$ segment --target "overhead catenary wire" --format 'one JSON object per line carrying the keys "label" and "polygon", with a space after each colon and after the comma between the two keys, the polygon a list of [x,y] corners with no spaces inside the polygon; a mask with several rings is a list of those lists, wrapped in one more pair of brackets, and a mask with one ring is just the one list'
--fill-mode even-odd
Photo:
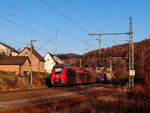
{"label": "overhead catenary wire", "polygon": [[9,41],[15,43],[17,43],[23,45],[27,45],[29,43],[26,43],[18,41],[5,38],[0,36],[0,39]]}
{"label": "overhead catenary wire", "polygon": [[[124,22],[128,22],[128,17],[126,18],[122,19],[124,20],[114,22],[110,24],[103,25],[101,28],[103,28],[102,32],[100,33],[104,33],[104,29],[107,29],[105,28],[109,29],[113,27],[115,24],[115,26],[119,24],[122,24]],[[101,29],[98,31],[99,32]]]}
{"label": "overhead catenary wire", "polygon": [[[31,32],[32,31],[32,32],[36,32],[37,33],[37,31],[34,31],[34,29],[33,30],[10,19],[8,19],[4,17],[1,17],[1,19],[6,21],[12,24],[14,24],[25,29],[26,29]],[[58,31],[65,35],[68,36],[74,39],[78,39],[72,35],[71,34],[66,33],[62,31]],[[14,9],[19,12],[22,13],[22,11],[19,10],[18,9],[12,6],[9,5],[10,7],[13,7],[13,9]],[[11,14],[12,15],[12,17],[19,17],[13,14]],[[77,47],[73,47],[77,49]],[[73,45],[70,45],[70,47]],[[40,33],[41,35],[43,35]],[[24,12],[24,11],[23,12]],[[10,14],[10,13],[9,13]],[[33,21],[33,20],[32,20]],[[78,41],[79,42],[79,41]],[[80,49],[79,49],[80,50]]]}
{"label": "overhead catenary wire", "polygon": [[17,23],[14,21],[4,17],[0,16],[0,19],[8,22],[20,27],[25,29],[31,32],[31,31],[40,35],[43,36],[50,37],[47,35],[42,33],[31,28],[25,26],[21,24]]}
{"label": "overhead catenary wire", "polygon": [[[65,42],[61,40],[60,40],[56,42],[56,40],[53,40],[53,44],[56,43],[57,45],[56,47],[63,51],[64,51],[63,46],[62,48],[62,44],[67,47],[65,50],[65,52],[67,48],[69,50],[71,48],[81,52],[83,52],[83,50],[79,48],[78,48],[75,46],[69,43]],[[50,49],[39,49],[41,50],[39,51],[44,50],[42,51],[46,50],[45,51]],[[59,43],[60,44],[58,44],[58,43]],[[61,46],[61,47],[60,48],[60,46]]]}
{"label": "overhead catenary wire", "polygon": [[36,18],[31,15],[27,15],[23,10],[21,10],[14,6],[4,0],[1,0],[1,3],[5,4],[7,6],[11,9],[13,9],[18,12],[22,14],[24,14],[28,16],[28,18],[31,18],[32,20],[41,21],[37,18]]}
{"label": "overhead catenary wire", "polygon": [[[75,48],[77,47],[72,46],[69,44],[62,41],[56,43],[59,43],[60,43],[60,45],[58,44],[57,47],[58,48],[60,49],[58,50],[67,51],[67,49],[69,53],[70,48],[72,48],[76,50],[80,51],[82,50]],[[68,47],[64,50],[62,46],[62,42],[64,45],[64,46]],[[56,42],[57,41],[53,41],[55,44]]]}
{"label": "overhead catenary wire", "polygon": [[[24,48],[24,45],[28,45],[22,42],[18,42],[14,40],[10,40],[2,37],[0,35],[0,40],[3,40],[1,41],[0,42],[2,42],[12,46],[16,49],[20,49]],[[19,47],[15,45],[18,44],[19,46]]]}
{"label": "overhead catenary wire", "polygon": [[67,16],[62,12],[53,6],[48,2],[45,0],[41,0],[46,6],[56,11],[56,12],[67,20],[69,21],[77,27],[87,33],[89,33],[89,31],[78,23],[68,16]]}
{"label": "overhead catenary wire", "polygon": [[92,49],[93,49],[95,48],[88,43],[86,42],[88,41],[84,40],[83,41],[86,45]]}
{"label": "overhead catenary wire", "polygon": [[63,43],[64,45],[77,50],[82,51],[82,50],[71,44],[67,42],[65,42],[61,40],[60,42],[59,40],[59,43]]}
{"label": "overhead catenary wire", "polygon": [[[31,15],[27,15],[24,11],[19,9],[14,6],[13,6],[10,4],[6,2],[3,3],[9,7],[9,8],[13,9],[18,12],[22,14],[22,13],[28,17],[29,18],[33,20],[31,20],[22,18],[23,20],[27,20],[31,22],[33,23],[31,24],[35,24],[39,26],[39,25],[44,27],[45,28],[46,26],[46,29],[50,29],[50,27],[44,24],[40,23],[40,19],[36,18]],[[59,29],[53,26],[53,28],[57,30],[57,33],[59,31],[59,33],[61,33],[66,36],[70,36],[68,37],[71,38],[75,40],[79,43],[80,43],[78,40],[78,38],[70,34],[63,31],[62,30],[58,30]],[[20,18],[20,17],[14,14],[9,13],[5,11],[6,13],[13,16],[13,17]]]}
{"label": "overhead catenary wire", "polygon": [[48,2],[45,0],[41,0],[42,2],[50,8],[54,10],[60,15],[64,17],[66,19],[71,22],[76,26],[82,30],[87,33],[89,33],[89,31],[78,23],[71,18],[67,16],[62,12],[53,6]]}
{"label": "overhead catenary wire", "polygon": [[75,7],[72,2],[71,0],[66,0],[67,3],[80,15],[84,20],[88,21],[91,26],[94,26],[92,27],[98,30],[100,30],[100,29],[94,22],[90,20],[88,16],[82,14],[80,10],[78,9],[80,8]]}
{"label": "overhead catenary wire", "polygon": [[[19,26],[23,27],[27,29],[27,28],[21,25],[22,24],[17,24],[17,23],[11,20],[0,16],[0,19],[2,19],[16,25]],[[72,45],[68,45],[71,47],[73,47],[77,49],[78,48]],[[67,45],[67,43],[64,44]],[[29,31],[29,28],[28,29]],[[63,41],[63,43],[64,43],[64,42]],[[79,48],[79,50],[80,50],[80,49]]]}
{"label": "overhead catenary wire", "polygon": [[38,48],[38,50],[39,50],[45,46],[50,42],[53,40],[48,40],[48,41]]}
{"label": "overhead catenary wire", "polygon": [[[24,12],[26,11],[21,10],[16,7],[12,5],[8,2],[4,1],[6,0],[1,0],[1,2],[10,8],[15,10],[16,11],[20,13],[28,16],[28,18],[32,18],[31,19],[36,21],[40,24],[41,23],[39,23],[40,19],[36,18],[35,17],[31,15],[28,15]],[[74,7],[71,1],[69,0],[65,0],[68,1],[70,3],[71,3],[75,10],[76,10],[80,13],[81,12],[77,9],[79,8]],[[103,28],[107,27],[106,26],[110,28],[110,25],[113,25],[111,24],[107,25],[104,25]],[[128,18],[127,18],[123,20],[128,20]],[[68,33],[63,33],[65,35]],[[117,22],[118,24],[118,21]]]}

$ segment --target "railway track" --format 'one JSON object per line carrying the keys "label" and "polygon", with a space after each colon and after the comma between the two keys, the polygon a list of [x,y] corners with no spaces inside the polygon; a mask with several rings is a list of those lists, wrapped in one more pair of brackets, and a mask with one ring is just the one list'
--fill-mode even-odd
{"label": "railway track", "polygon": [[112,93],[113,91],[114,90],[106,89],[108,90],[103,90],[101,93],[100,90],[98,90],[87,92],[82,92],[81,94],[69,96],[68,98],[68,96],[63,98],[58,98],[53,100],[49,102],[45,102],[32,105],[24,107],[14,109],[10,110],[8,110],[0,112],[1,113],[43,113],[54,112],[62,109],[62,110],[66,107],[73,107],[75,105],[82,103],[82,102],[91,101],[97,97],[95,96],[104,95],[108,95]]}
{"label": "railway track", "polygon": [[[92,84],[90,85],[81,85],[65,87],[53,87],[45,89],[33,90],[25,91],[7,92],[4,93],[4,92],[0,94],[0,111],[3,111],[11,109],[17,109],[24,108],[26,106],[35,106],[40,104],[48,105],[50,105],[46,103],[50,103],[64,99],[65,102],[65,98],[68,98],[69,96],[69,99],[77,96],[87,95],[84,97],[88,97],[88,95],[93,95],[93,91],[96,95],[98,90],[99,92],[103,90],[109,89],[111,88],[105,88],[103,84]],[[109,86],[106,87],[114,87],[109,85]]]}

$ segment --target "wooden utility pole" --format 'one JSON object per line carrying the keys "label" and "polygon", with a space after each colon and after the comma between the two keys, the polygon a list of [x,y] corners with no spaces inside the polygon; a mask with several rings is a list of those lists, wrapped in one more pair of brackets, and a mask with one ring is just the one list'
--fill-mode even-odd
{"label": "wooden utility pole", "polygon": [[30,85],[32,85],[33,79],[32,64],[32,60],[33,48],[33,41],[37,41],[35,40],[31,40],[31,44],[30,47],[31,45],[30,50],[30,71],[31,69],[30,76]]}
{"label": "wooden utility pole", "polygon": [[113,67],[112,60],[111,58],[110,60],[110,74],[112,74]]}
{"label": "wooden utility pole", "polygon": [[80,68],[82,68],[82,59],[80,57]]}
{"label": "wooden utility pole", "polygon": [[31,67],[30,80],[30,85],[32,85],[32,75],[33,77],[32,73],[33,75],[32,70],[32,58],[33,46],[33,40],[31,40],[31,47],[30,48],[31,50],[30,53],[31,51],[30,55],[31,53],[30,58],[31,63],[30,61],[31,66],[29,67]]}
{"label": "wooden utility pole", "polygon": [[99,35],[99,53],[101,53],[101,35]]}

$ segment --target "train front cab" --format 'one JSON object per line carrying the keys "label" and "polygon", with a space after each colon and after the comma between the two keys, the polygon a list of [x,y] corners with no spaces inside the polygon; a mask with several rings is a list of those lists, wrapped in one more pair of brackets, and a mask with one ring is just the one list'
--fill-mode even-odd
{"label": "train front cab", "polygon": [[52,85],[55,85],[58,84],[56,85],[61,84],[65,84],[67,80],[66,73],[66,67],[65,67],[61,65],[56,65],[53,69],[51,75],[51,81]]}

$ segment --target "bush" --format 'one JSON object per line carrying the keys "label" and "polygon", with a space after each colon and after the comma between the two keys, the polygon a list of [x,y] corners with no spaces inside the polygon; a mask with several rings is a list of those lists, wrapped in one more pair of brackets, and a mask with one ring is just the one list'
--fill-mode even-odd
{"label": "bush", "polygon": [[48,73],[42,72],[33,72],[33,76],[35,77],[46,78],[48,75]]}

